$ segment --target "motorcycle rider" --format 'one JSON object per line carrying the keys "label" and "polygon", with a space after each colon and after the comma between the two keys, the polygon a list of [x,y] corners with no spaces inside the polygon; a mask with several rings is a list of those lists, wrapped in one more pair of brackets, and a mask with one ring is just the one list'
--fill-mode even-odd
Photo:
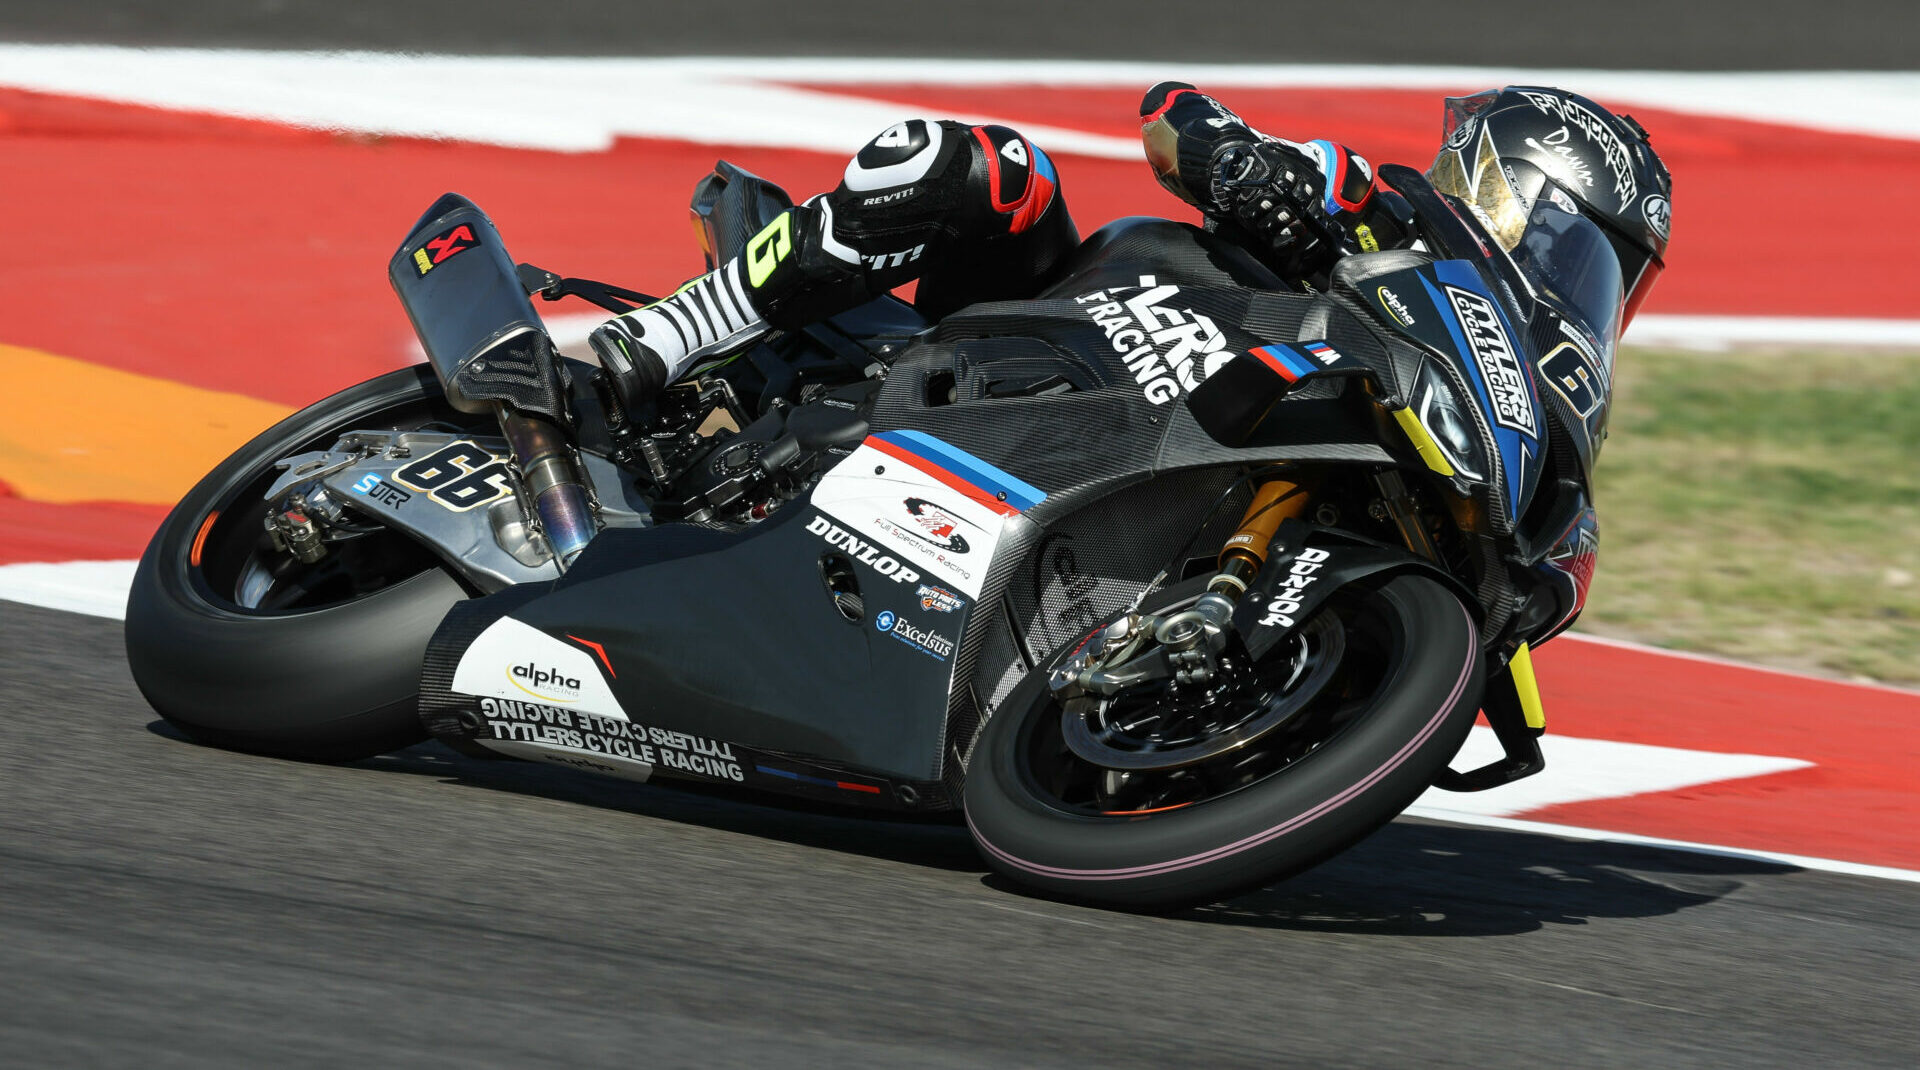
{"label": "motorcycle rider", "polygon": [[[612,319],[589,337],[623,404],[631,410],[698,365],[734,353],[768,332],[820,321],[918,278],[917,307],[931,320],[973,302],[1027,297],[1044,287],[1079,242],[1053,163],[1040,147],[1007,127],[916,119],[892,125],[854,155],[838,188],[787,210],[751,239],[741,254],[659,302]],[[1638,124],[1582,97],[1550,88],[1509,87],[1446,101],[1445,143],[1426,174],[1438,191],[1456,197],[1558,304],[1577,306],[1594,334],[1618,335],[1661,272],[1668,235],[1670,177]],[[1334,141],[1291,142],[1258,132],[1213,98],[1184,83],[1162,82],[1146,92],[1140,111],[1146,155],[1159,183],[1204,214],[1208,228],[1241,245],[1301,289],[1324,289],[1328,270],[1343,256],[1416,243],[1410,205],[1377,181],[1367,160]],[[1520,240],[1537,201],[1596,222],[1619,261],[1620,278],[1611,285],[1558,278],[1548,252]]]}

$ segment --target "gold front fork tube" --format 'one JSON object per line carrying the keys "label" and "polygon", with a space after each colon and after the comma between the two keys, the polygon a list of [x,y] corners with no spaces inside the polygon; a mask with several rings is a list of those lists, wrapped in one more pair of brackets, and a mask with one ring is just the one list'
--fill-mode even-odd
{"label": "gold front fork tube", "polygon": [[1266,559],[1272,538],[1284,520],[1304,514],[1309,504],[1309,497],[1302,486],[1283,480],[1272,480],[1258,487],[1234,535],[1226,541],[1219,557],[1219,572],[1209,584],[1209,589],[1237,600]]}

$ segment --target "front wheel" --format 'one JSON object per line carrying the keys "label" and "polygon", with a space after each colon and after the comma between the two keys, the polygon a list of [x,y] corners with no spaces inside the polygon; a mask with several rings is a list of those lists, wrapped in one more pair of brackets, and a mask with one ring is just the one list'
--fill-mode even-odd
{"label": "front wheel", "polygon": [[426,643],[448,608],[470,595],[432,553],[397,532],[381,528],[347,541],[314,565],[303,565],[272,546],[264,528],[276,460],[330,445],[347,430],[479,430],[477,418],[452,410],[427,367],[392,372],[316,403],[260,434],[197,484],[156,532],[136,571],[124,626],[131,675],[149,702],[165,719],[198,741],[239,750],[305,760],[347,761],[403,747],[426,738],[417,711],[417,684]]}
{"label": "front wheel", "polygon": [[[1210,687],[1139,685],[1109,699],[1063,707],[1047,686],[1048,670],[1075,651],[1066,645],[1016,687],[982,731],[968,768],[964,806],[975,840],[993,868],[1014,881],[1050,895],[1124,909],[1163,910],[1215,901],[1293,875],[1357,843],[1411,804],[1459,749],[1478,711],[1484,675],[1474,621],[1455,595],[1430,578],[1401,574],[1371,588],[1345,591],[1257,665],[1227,656]],[[1166,614],[1196,600],[1205,581],[1194,581],[1148,598],[1141,611]]]}

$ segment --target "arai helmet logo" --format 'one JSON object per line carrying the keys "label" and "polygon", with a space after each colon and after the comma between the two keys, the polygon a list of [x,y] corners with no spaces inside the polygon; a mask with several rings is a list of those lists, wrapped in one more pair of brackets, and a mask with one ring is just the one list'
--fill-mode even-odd
{"label": "arai helmet logo", "polygon": [[1478,294],[1448,285],[1446,292],[1487,387],[1495,421],[1502,426],[1537,438],[1536,422],[1524,369],[1492,303]]}
{"label": "arai helmet logo", "polygon": [[1178,397],[1182,389],[1191,390],[1237,355],[1228,348],[1225,336],[1211,318],[1190,308],[1175,308],[1169,304],[1179,293],[1179,286],[1159,285],[1154,275],[1139,276],[1139,292],[1125,299],[1101,290],[1075,297],[1076,304],[1093,305],[1084,310],[1102,330],[1143,388],[1144,395],[1151,404],[1162,405]]}
{"label": "arai helmet logo", "polygon": [[1670,204],[1666,197],[1656,194],[1645,199],[1642,206],[1643,215],[1650,227],[1663,242],[1669,240],[1670,212]]}
{"label": "arai helmet logo", "polygon": [[559,670],[540,667],[537,663],[530,662],[524,665],[511,666],[508,670],[509,680],[522,690],[537,697],[553,702],[570,703],[579,699],[582,686],[580,679],[569,677]]}

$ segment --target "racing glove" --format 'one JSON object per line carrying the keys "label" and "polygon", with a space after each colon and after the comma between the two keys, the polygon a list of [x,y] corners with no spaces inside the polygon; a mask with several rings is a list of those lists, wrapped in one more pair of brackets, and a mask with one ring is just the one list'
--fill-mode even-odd
{"label": "racing glove", "polygon": [[1296,270],[1336,257],[1337,228],[1324,209],[1323,182],[1319,165],[1298,149],[1280,142],[1244,142],[1225,146],[1215,154],[1211,169],[1210,194],[1219,217],[1230,219],[1269,247],[1276,261]]}

